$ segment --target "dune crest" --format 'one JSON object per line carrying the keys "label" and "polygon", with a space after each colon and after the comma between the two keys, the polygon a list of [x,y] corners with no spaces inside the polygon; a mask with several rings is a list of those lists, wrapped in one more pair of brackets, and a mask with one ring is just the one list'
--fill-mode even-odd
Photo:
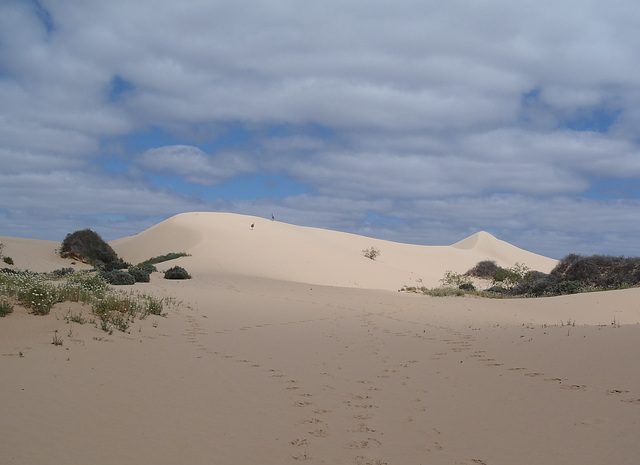
{"label": "dune crest", "polygon": [[[331,286],[396,290],[405,285],[436,286],[446,270],[463,273],[482,260],[495,260],[500,266],[513,266],[516,262],[523,263],[533,269],[549,273],[558,261],[520,249],[485,232],[477,233],[450,246],[424,246],[398,243],[341,232],[292,225],[258,217],[227,213],[195,212],[176,215],[136,235],[112,241],[111,245],[125,260],[136,263],[150,257],[172,252],[187,252],[192,256],[178,259],[179,263],[195,274],[225,273]],[[364,257],[362,250],[374,246],[382,252],[375,261]]]}

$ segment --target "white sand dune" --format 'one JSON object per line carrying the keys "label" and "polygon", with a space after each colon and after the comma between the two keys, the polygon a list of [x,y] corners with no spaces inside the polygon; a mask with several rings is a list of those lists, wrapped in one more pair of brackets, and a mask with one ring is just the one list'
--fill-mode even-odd
{"label": "white sand dune", "polygon": [[[111,242],[117,252],[127,260],[135,263],[150,257],[170,252],[187,252],[193,256],[179,260],[188,270],[198,274],[220,272],[321,285],[398,290],[402,285],[435,287],[447,270],[463,273],[482,260],[494,260],[501,266],[509,267],[518,262],[540,271],[549,272],[558,261],[526,251],[500,240],[485,232],[480,232],[451,246],[427,246],[411,245],[375,239],[340,232],[296,226],[255,217],[224,213],[203,213],[177,215],[136,235]],[[378,248],[382,254],[375,260],[366,259],[361,251],[370,247]]]}
{"label": "white sand dune", "polygon": [[[191,213],[175,216],[139,234],[111,242],[118,253],[132,263],[173,251],[193,254],[161,265],[183,264],[194,276],[190,281],[167,281],[155,272],[150,283],[119,287],[122,292],[137,291],[170,298],[166,317],[151,317],[133,322],[127,332],[105,333],[98,325],[69,323],[62,317],[69,311],[90,316],[90,309],[69,301],[56,305],[48,316],[34,316],[17,304],[12,314],[0,319],[0,463],[9,465],[118,464],[266,464],[439,465],[560,464],[567,465],[636,464],[640,455],[640,382],[636,360],[640,349],[640,288],[537,299],[440,298],[395,292],[402,284],[436,285],[445,270],[463,272],[484,258],[508,267],[517,262],[548,272],[556,261],[527,252],[482,232],[449,246],[431,247],[400,244],[331,231],[294,226],[248,216],[213,213]],[[54,253],[59,243],[2,237],[6,253],[18,267],[42,272],[71,265]],[[374,262],[362,256],[362,248],[378,247],[382,255]],[[54,333],[63,339],[63,346],[51,345]]]}

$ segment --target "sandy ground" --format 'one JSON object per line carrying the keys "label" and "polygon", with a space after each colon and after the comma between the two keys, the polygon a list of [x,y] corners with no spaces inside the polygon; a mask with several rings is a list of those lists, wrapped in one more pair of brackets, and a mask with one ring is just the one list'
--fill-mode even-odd
{"label": "sandy ground", "polygon": [[[59,304],[48,316],[37,317],[18,307],[0,322],[0,456],[5,464],[167,464],[186,463],[283,464],[300,462],[334,464],[635,464],[640,456],[640,379],[636,355],[640,352],[640,289],[540,299],[491,300],[476,298],[437,298],[391,290],[290,281],[248,269],[240,262],[231,270],[205,266],[195,253],[210,248],[187,226],[192,255],[167,264],[181,263],[195,275],[191,281],[169,282],[154,274],[150,284],[135,284],[134,289],[174,299],[166,317],[152,317],[133,323],[129,333],[114,332],[111,336],[90,324],[68,324],[62,317],[68,310],[90,312],[70,303]],[[14,244],[11,251],[17,266],[27,252]],[[395,261],[388,243],[379,244],[390,262]],[[63,346],[51,345],[55,330],[63,338]],[[142,232],[147,247],[162,247]],[[505,255],[514,250],[490,240]],[[132,238],[121,239],[122,253]],[[380,264],[365,259],[363,267]]]}

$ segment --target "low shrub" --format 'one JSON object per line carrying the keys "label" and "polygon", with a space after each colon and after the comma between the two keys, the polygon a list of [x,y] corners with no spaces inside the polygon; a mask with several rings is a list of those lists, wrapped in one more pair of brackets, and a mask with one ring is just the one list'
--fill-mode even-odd
{"label": "low shrub", "polygon": [[469,292],[473,292],[477,290],[473,284],[474,283],[464,283],[460,285],[459,284],[459,289],[465,291]]}
{"label": "low shrub", "polygon": [[7,256],[5,256],[4,258],[3,256],[3,260],[6,264],[10,265],[14,265],[14,262],[12,258]]}
{"label": "low shrub", "polygon": [[129,267],[128,272],[133,277],[135,282],[139,282],[146,283],[150,282],[150,272],[145,268],[138,266]]}
{"label": "low shrub", "polygon": [[509,289],[506,288],[502,286],[495,285],[485,290],[485,292],[489,293],[505,295],[509,295],[510,293]]}
{"label": "low shrub", "polygon": [[380,250],[375,247],[372,246],[367,249],[362,250],[363,255],[367,258],[374,260],[381,254]]}
{"label": "low shrub", "polygon": [[119,270],[113,270],[111,271],[101,272],[100,275],[104,280],[110,284],[115,285],[133,285],[136,281],[134,276],[127,271]]}
{"label": "low shrub", "polygon": [[12,304],[9,302],[1,298],[0,303],[0,317],[4,317],[13,312],[14,308]]}
{"label": "low shrub", "polygon": [[175,266],[165,271],[164,276],[165,279],[174,279],[176,280],[191,279],[191,277],[187,271],[183,268],[179,266]]}
{"label": "low shrub", "polygon": [[[154,257],[146,260],[140,263],[139,266],[141,265],[148,264],[152,265],[182,257],[191,256],[184,252],[173,252],[167,254]],[[154,266],[154,271],[156,271],[155,268]]]}
{"label": "low shrub", "polygon": [[428,289],[424,291],[424,294],[436,297],[457,296],[461,296],[465,295],[465,291],[461,289],[457,288],[449,287],[439,287],[441,288]]}
{"label": "low shrub", "polygon": [[74,269],[71,267],[67,267],[63,268],[57,269],[52,272],[53,275],[57,277],[62,277],[66,275],[74,273]]}
{"label": "low shrub", "polygon": [[469,277],[452,271],[451,270],[447,270],[444,275],[444,276],[440,281],[443,287],[461,288],[459,287],[466,284],[471,284],[471,281]]}

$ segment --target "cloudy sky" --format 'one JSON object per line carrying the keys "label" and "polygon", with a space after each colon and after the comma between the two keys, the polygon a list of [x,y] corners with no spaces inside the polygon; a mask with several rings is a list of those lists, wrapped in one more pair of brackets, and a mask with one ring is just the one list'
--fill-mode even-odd
{"label": "cloudy sky", "polygon": [[0,0],[0,235],[59,240],[74,230],[91,227],[108,240],[133,234],[175,214],[188,211],[226,211],[260,216],[300,225],[332,229],[397,241],[430,245],[448,245],[482,229],[525,249],[557,258],[570,253],[640,255],[640,9],[634,0],[401,0],[391,1],[209,0]]}

